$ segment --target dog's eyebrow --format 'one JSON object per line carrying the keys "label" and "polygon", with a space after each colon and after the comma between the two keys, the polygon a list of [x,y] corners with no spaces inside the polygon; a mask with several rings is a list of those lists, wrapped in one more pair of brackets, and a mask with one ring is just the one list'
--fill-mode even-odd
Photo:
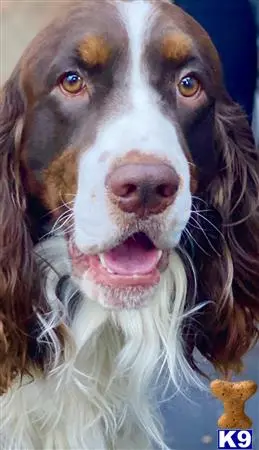
{"label": "dog's eyebrow", "polygon": [[182,63],[190,57],[192,48],[192,41],[190,37],[182,32],[172,32],[165,35],[161,43],[161,53],[164,59],[178,63]]}
{"label": "dog's eyebrow", "polygon": [[109,58],[111,53],[111,49],[106,40],[101,36],[96,36],[87,36],[78,44],[77,52],[81,59],[85,62],[88,67],[94,67],[100,65],[104,66],[107,62]]}

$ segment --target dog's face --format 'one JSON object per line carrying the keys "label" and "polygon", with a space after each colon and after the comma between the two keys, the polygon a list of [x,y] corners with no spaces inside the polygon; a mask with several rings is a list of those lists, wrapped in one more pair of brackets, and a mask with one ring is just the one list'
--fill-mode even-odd
{"label": "dog's face", "polygon": [[[73,275],[85,297],[97,301],[107,309],[140,308],[151,302],[156,290],[174,270],[170,265],[170,253],[179,252],[187,278],[183,309],[192,297],[197,304],[204,299],[208,302],[190,328],[182,328],[183,339],[190,360],[194,345],[214,364],[226,369],[240,363],[241,357],[258,335],[259,249],[259,162],[251,131],[239,106],[230,99],[224,88],[218,55],[207,34],[198,24],[181,10],[166,0],[106,1],[85,1],[63,14],[38,35],[24,54],[2,92],[0,118],[0,249],[0,331],[0,341],[3,345],[0,384],[4,390],[16,372],[24,372],[30,361],[30,343],[37,339],[30,330],[40,330],[39,315],[49,314],[53,304],[41,287],[42,270],[35,263],[33,242],[41,224],[38,206],[46,208],[56,223],[65,233]],[[187,259],[196,275],[196,292],[189,277]],[[63,345],[62,327],[53,326]],[[173,287],[166,286],[168,299]],[[197,198],[203,207],[197,211]],[[185,234],[191,245],[185,247]]]}
{"label": "dog's face", "polygon": [[[71,217],[65,212],[67,235],[74,274],[79,281],[82,290],[91,298],[95,298],[107,307],[116,308],[141,307],[159,281],[161,274],[167,267],[170,250],[178,244],[190,216],[193,193],[198,185],[199,170],[210,177],[216,166],[213,145],[213,109],[220,72],[217,54],[204,31],[178,8],[167,3],[146,1],[118,2],[104,1],[101,10],[98,2],[90,2],[74,10],[42,34],[23,58],[21,80],[28,102],[23,145],[23,150],[31,178],[37,178],[46,206],[61,215],[63,202],[68,203],[71,209]],[[44,43],[51,36],[47,49]],[[207,139],[206,155],[203,143]]]}

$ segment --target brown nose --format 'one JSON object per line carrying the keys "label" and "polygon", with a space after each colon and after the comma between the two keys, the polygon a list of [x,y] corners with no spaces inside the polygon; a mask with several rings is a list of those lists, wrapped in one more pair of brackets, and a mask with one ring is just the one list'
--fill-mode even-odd
{"label": "brown nose", "polygon": [[170,205],[172,204],[174,200],[179,187],[179,177],[174,169],[164,164],[152,164],[126,164],[115,169],[108,177],[106,185],[111,195],[111,200],[123,211],[129,213],[134,213],[140,216],[144,216],[161,213]]}

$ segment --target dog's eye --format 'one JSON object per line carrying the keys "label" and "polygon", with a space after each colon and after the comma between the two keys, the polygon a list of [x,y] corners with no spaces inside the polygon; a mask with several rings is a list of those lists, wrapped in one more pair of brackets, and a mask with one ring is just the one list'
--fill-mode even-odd
{"label": "dog's eye", "polygon": [[64,92],[72,95],[76,95],[80,93],[86,88],[86,84],[83,78],[76,72],[66,72],[66,73],[62,75],[59,81],[60,86],[61,88]]}
{"label": "dog's eye", "polygon": [[201,88],[200,82],[199,81],[196,77],[189,75],[184,77],[183,77],[178,84],[178,89],[181,95],[185,97],[191,97],[198,93]]}

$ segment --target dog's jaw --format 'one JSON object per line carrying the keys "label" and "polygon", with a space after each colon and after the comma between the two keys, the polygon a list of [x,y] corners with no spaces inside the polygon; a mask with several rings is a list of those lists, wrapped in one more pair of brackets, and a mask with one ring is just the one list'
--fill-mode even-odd
{"label": "dog's jaw", "polygon": [[91,255],[81,252],[71,241],[68,245],[72,264],[73,276],[82,291],[90,298],[97,301],[107,308],[119,309],[128,308],[138,308],[146,305],[148,297],[150,299],[160,281],[161,275],[167,268],[169,260],[169,250],[163,250],[156,248],[148,236],[143,233],[134,233],[125,240],[110,249],[98,254]]}

